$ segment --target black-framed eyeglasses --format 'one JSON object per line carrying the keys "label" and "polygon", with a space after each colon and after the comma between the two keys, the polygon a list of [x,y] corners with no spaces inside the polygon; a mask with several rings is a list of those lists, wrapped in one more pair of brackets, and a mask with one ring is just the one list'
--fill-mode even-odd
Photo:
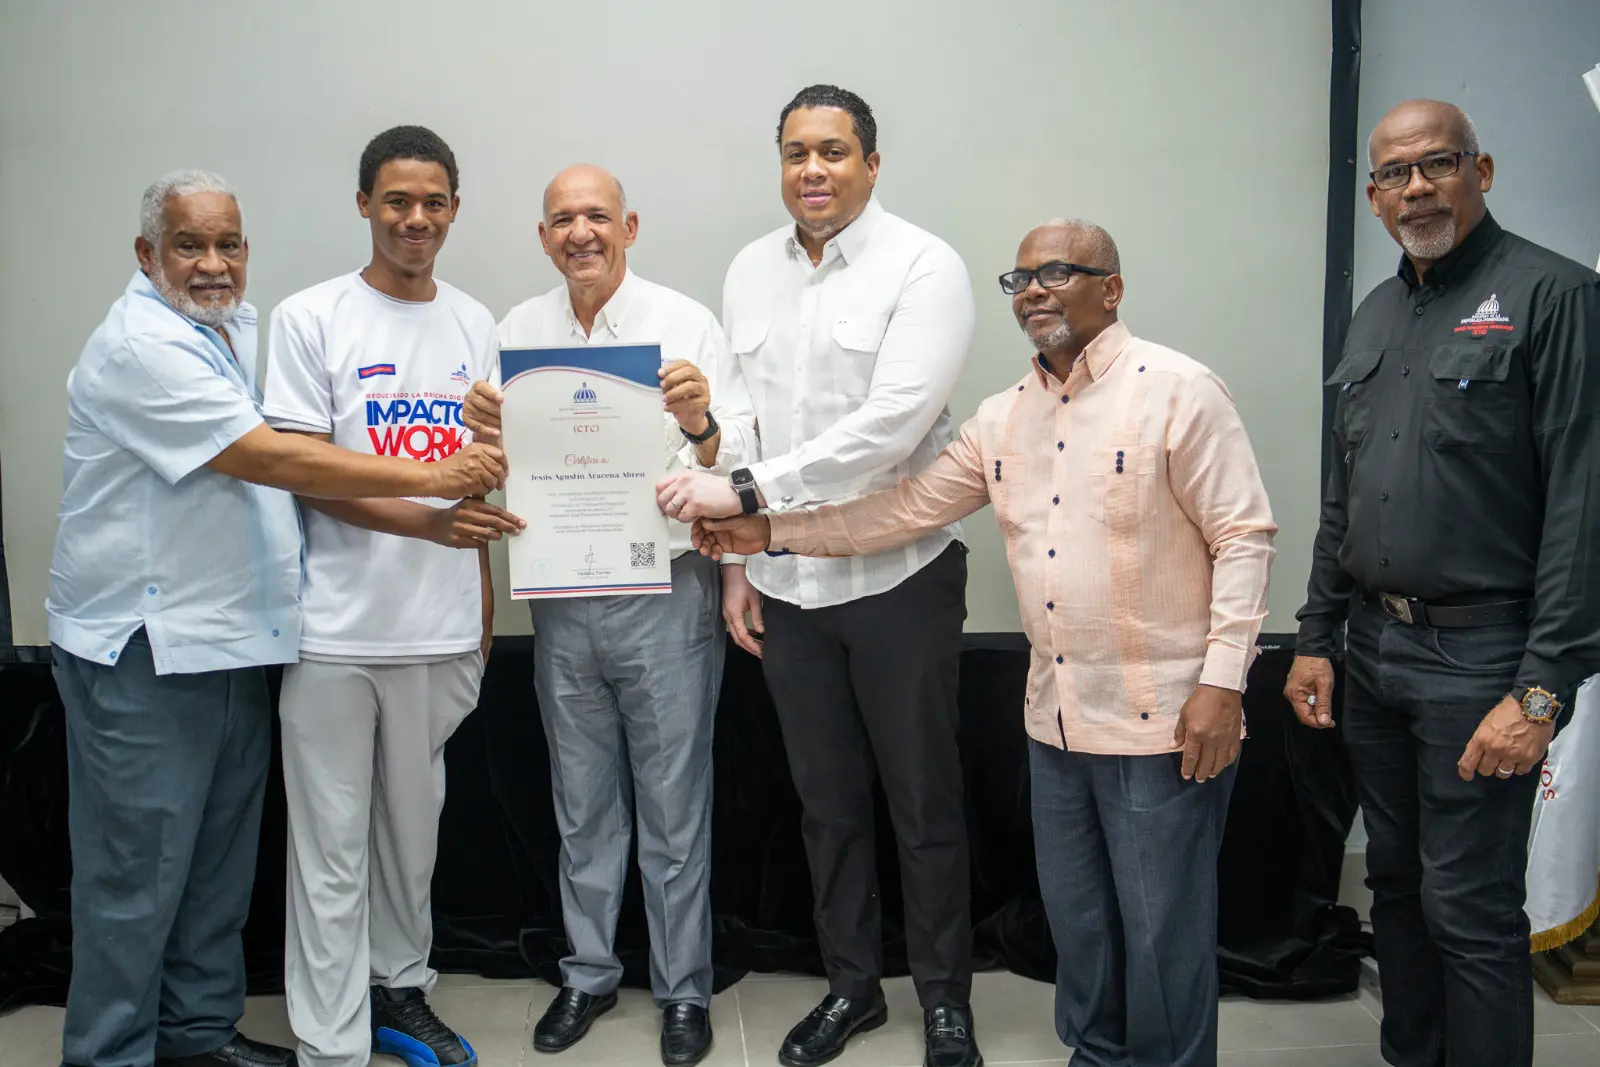
{"label": "black-framed eyeglasses", "polygon": [[999,276],[999,283],[1003,292],[1013,295],[1025,291],[1036,277],[1043,288],[1054,288],[1064,286],[1077,273],[1100,277],[1111,276],[1111,271],[1068,262],[1055,261],[1043,265],[1036,269],[1018,269]]}
{"label": "black-framed eyeglasses", "polygon": [[1434,153],[1414,162],[1389,164],[1368,173],[1376,188],[1383,190],[1400,188],[1410,183],[1412,169],[1420,170],[1424,178],[1433,181],[1452,175],[1458,171],[1462,157],[1472,157],[1480,153],[1462,150]]}

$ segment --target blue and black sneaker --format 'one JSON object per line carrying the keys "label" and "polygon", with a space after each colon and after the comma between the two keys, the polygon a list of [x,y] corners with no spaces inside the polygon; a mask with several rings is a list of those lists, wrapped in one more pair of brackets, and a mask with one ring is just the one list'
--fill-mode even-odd
{"label": "blue and black sneaker", "polygon": [[477,1067],[478,1060],[475,1053],[465,1039],[443,1024],[427,1003],[424,993],[419,989],[392,989],[376,986],[371,988],[371,1007],[374,1051],[400,1058],[410,1067]]}

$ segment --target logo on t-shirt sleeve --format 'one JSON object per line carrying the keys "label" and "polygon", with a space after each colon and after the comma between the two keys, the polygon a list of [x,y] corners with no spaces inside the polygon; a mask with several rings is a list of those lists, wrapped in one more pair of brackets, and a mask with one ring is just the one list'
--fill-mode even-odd
{"label": "logo on t-shirt sleeve", "polygon": [[363,380],[379,376],[396,376],[396,365],[392,363],[381,363],[358,368],[358,378]]}

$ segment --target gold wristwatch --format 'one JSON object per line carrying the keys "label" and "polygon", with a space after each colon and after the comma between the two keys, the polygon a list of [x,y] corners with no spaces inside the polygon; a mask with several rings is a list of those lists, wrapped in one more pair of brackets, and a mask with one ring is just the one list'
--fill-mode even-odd
{"label": "gold wristwatch", "polygon": [[[1529,687],[1521,690],[1520,702],[1522,714],[1527,721],[1541,725],[1553,722],[1560,712],[1562,707],[1561,702],[1550,691],[1537,687]],[[1515,689],[1512,695],[1517,696]]]}

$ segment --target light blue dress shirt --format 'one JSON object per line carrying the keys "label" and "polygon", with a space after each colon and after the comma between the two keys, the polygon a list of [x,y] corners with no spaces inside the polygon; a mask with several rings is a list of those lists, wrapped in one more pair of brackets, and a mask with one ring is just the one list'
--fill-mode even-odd
{"label": "light blue dress shirt", "polygon": [[190,673],[296,661],[300,638],[301,529],[292,494],[240,481],[209,470],[204,465],[263,421],[256,381],[257,316],[254,307],[244,303],[226,328],[233,343],[170,308],[143,273],[137,273],[88,342],[68,381],[68,425],[64,444],[63,493],[46,607],[51,641],[74,656],[113,666],[129,637],[143,625],[148,634],[157,674]]}

